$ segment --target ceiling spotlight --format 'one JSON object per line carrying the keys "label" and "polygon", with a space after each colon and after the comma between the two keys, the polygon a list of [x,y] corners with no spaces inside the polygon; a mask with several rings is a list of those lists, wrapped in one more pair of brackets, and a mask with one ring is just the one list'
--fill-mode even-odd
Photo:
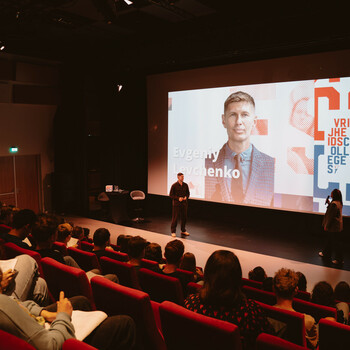
{"label": "ceiling spotlight", "polygon": [[120,92],[123,86],[120,84],[117,85],[118,92]]}
{"label": "ceiling spotlight", "polygon": [[132,5],[133,3],[133,1],[129,0],[124,0],[124,2],[128,5]]}
{"label": "ceiling spotlight", "polygon": [[4,42],[0,41],[0,51],[3,51],[5,49],[5,45]]}

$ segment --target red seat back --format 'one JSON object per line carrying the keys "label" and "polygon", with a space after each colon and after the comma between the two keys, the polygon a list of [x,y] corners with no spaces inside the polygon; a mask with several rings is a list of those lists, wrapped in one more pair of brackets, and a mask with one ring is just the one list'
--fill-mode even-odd
{"label": "red seat back", "polygon": [[94,247],[95,246],[91,243],[84,241],[79,241],[79,247],[80,249],[88,252],[92,252],[92,251]]}
{"label": "red seat back", "polygon": [[60,291],[64,291],[66,297],[70,297],[83,295],[89,299],[93,308],[95,307],[94,301],[92,295],[91,287],[85,272],[83,270],[62,264],[53,259],[47,257],[42,259],[42,266],[46,282],[51,293],[54,298],[58,301]]}
{"label": "red seat back", "polygon": [[83,342],[73,338],[70,338],[65,341],[62,347],[62,350],[97,350],[96,348],[89,345]]}
{"label": "red seat back", "polygon": [[262,333],[257,337],[256,344],[256,350],[304,350],[308,348],[304,347],[292,343],[282,339],[275,336],[264,333]]}
{"label": "red seat back", "polygon": [[52,248],[56,250],[60,251],[63,256],[67,256],[68,255],[67,248],[65,244],[61,242],[55,241],[53,244]]}
{"label": "red seat back", "polygon": [[199,284],[192,282],[191,282],[187,284],[187,295],[193,294],[197,294],[203,286]]}
{"label": "red seat back", "polygon": [[248,286],[258,289],[262,289],[262,282],[255,281],[250,279],[242,278],[242,286]]}
{"label": "red seat back", "polygon": [[26,254],[30,256],[34,259],[36,260],[40,274],[41,275],[43,275],[43,273],[41,265],[41,257],[39,253],[31,250],[22,248],[13,243],[9,242],[8,242],[3,245],[3,246],[5,253],[7,259],[11,259],[19,255]]}
{"label": "red seat back", "polygon": [[159,264],[155,261],[150,260],[146,259],[141,259],[141,265],[143,268],[147,268],[153,270],[159,268]]}
{"label": "red seat back", "polygon": [[97,256],[93,253],[84,251],[73,247],[69,247],[67,250],[69,255],[77,262],[81,269],[85,271],[89,271],[95,269],[99,269],[100,271],[100,267],[99,262]]}
{"label": "red seat back", "polygon": [[275,305],[276,303],[276,297],[274,293],[270,292],[244,285],[242,288],[242,290],[247,297],[247,298],[255,300],[263,303],[269,305]]}
{"label": "red seat back", "polygon": [[309,292],[303,291],[298,290],[296,295],[295,298],[307,301],[310,301],[311,295]]}
{"label": "red seat back", "polygon": [[319,350],[346,350],[350,349],[350,326],[345,325],[332,321],[324,319],[319,320]]}
{"label": "red seat back", "polygon": [[149,296],[144,292],[117,284],[99,276],[91,278],[91,285],[97,309],[104,311],[110,316],[123,314],[132,317],[136,324],[137,330],[136,329],[138,348],[140,349],[151,350],[164,350],[166,349],[164,341],[161,334],[157,328]]}
{"label": "red seat back", "polygon": [[182,288],[180,281],[176,278],[157,273],[148,269],[141,268],[139,272],[139,280],[142,290],[149,294],[151,299],[155,301],[160,302],[167,300],[182,305],[184,300]]}
{"label": "red seat back", "polygon": [[113,274],[117,275],[120,284],[128,287],[137,289],[141,289],[139,283],[137,273],[135,267],[125,262],[120,261],[106,257],[101,257],[100,260],[101,269],[103,274]]}
{"label": "red seat back", "polygon": [[[193,272],[181,269],[176,269],[177,274],[183,286],[188,286],[188,283],[193,282],[194,282],[194,274]],[[184,289],[184,293],[187,293],[187,287],[185,291]],[[184,297],[185,297],[188,295],[186,294]]]}
{"label": "red seat back", "polygon": [[337,318],[337,312],[335,308],[333,308],[321,305],[298,299],[293,299],[293,307],[296,311],[310,315],[318,322],[321,318],[328,317],[332,317]]}
{"label": "red seat back", "polygon": [[166,344],[168,350],[182,349],[186,350],[195,349],[207,350],[218,349],[225,349],[236,350],[241,349],[241,344],[239,330],[237,326],[231,323],[202,315],[191,311],[171,302],[166,301],[161,304],[159,308],[163,333]]}
{"label": "red seat back", "polygon": [[272,319],[282,322],[286,324],[286,329],[282,337],[284,339],[301,346],[306,346],[304,314],[299,313],[293,311],[285,310],[272,306],[258,302],[257,302],[264,311],[266,316]]}
{"label": "red seat back", "polygon": [[35,350],[35,348],[27,342],[24,340],[13,335],[2,330],[0,330],[0,348],[5,350]]}

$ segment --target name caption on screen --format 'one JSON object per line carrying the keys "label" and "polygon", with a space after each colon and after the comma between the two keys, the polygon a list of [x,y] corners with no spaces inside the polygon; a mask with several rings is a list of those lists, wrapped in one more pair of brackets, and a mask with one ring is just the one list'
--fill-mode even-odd
{"label": "name caption on screen", "polygon": [[176,174],[179,172],[181,172],[187,175],[205,176],[214,177],[234,178],[236,179],[240,177],[240,171],[237,169],[229,169],[225,164],[224,168],[208,168],[202,167],[182,166],[178,168],[177,168],[175,164],[174,163],[173,169],[173,173]]}
{"label": "name caption on screen", "polygon": [[204,159],[208,158],[209,159],[213,159],[214,162],[216,162],[219,154],[219,151],[215,151],[210,148],[208,150],[188,149],[184,148],[174,147],[173,152],[173,157],[176,158],[183,158],[188,161],[192,161],[194,159]]}

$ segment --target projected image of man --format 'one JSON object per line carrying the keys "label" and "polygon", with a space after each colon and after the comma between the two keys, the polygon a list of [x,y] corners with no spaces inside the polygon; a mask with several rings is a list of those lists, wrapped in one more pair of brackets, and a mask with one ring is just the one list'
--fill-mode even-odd
{"label": "projected image of man", "polygon": [[[207,171],[207,175],[205,181],[205,198],[216,201],[228,202],[266,206],[273,206],[274,182],[274,173],[275,159],[260,151],[252,144],[250,139],[252,131],[257,122],[257,117],[255,113],[255,102],[252,96],[244,92],[240,91],[231,94],[226,100],[224,106],[224,113],[222,116],[222,124],[227,131],[228,139],[219,152],[218,157],[216,161],[207,158],[205,164]],[[211,167],[215,170],[210,171]]]}

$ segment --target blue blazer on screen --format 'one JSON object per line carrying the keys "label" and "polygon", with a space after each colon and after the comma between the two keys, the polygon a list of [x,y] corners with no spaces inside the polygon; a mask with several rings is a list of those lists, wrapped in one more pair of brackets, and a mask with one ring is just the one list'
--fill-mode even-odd
{"label": "blue blazer on screen", "polygon": [[[260,151],[252,144],[252,150],[251,167],[246,190],[242,204],[249,204],[261,206],[273,206],[274,186],[274,181],[275,159]],[[231,188],[228,187],[224,177],[212,177],[207,175],[205,178],[205,199],[221,202],[234,203],[231,193]],[[206,158],[205,163],[206,169],[212,168],[216,169],[219,168],[224,169],[225,145],[224,145],[219,152],[218,158],[216,162],[211,159]]]}

